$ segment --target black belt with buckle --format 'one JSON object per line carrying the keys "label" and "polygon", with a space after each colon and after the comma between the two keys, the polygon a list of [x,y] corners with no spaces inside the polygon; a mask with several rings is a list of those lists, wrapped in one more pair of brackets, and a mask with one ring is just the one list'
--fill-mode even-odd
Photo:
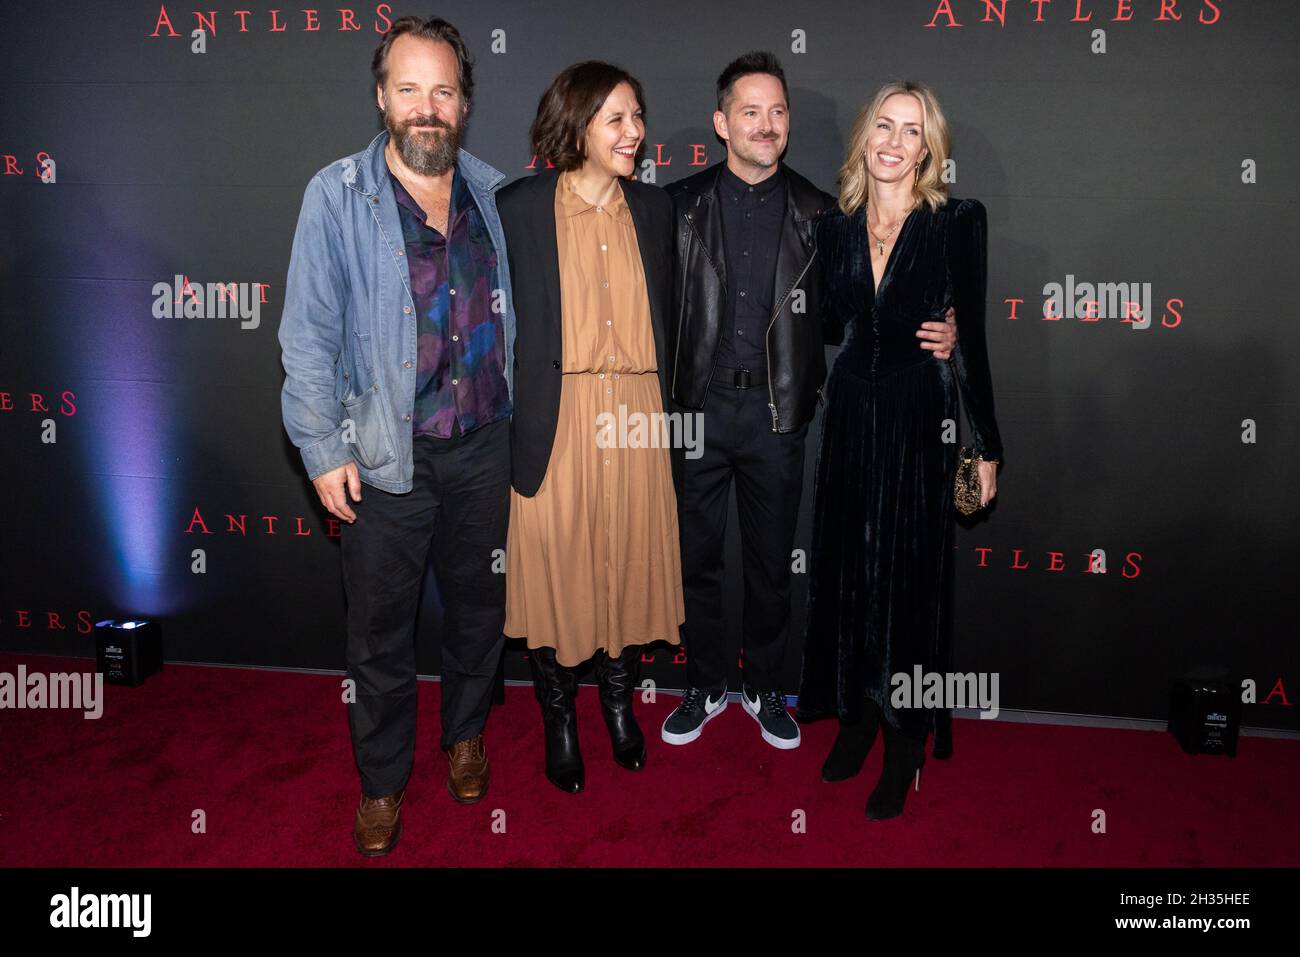
{"label": "black belt with buckle", "polygon": [[767,381],[766,370],[735,369],[718,366],[715,370],[713,382],[725,388],[746,389],[766,385]]}

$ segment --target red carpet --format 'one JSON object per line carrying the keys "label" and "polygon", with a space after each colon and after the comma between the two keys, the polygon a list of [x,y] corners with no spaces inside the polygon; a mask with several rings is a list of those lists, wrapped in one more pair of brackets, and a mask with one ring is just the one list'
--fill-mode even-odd
{"label": "red carpet", "polygon": [[[614,765],[593,688],[578,695],[588,789],[578,796],[563,795],[543,778],[540,716],[530,687],[509,687],[505,706],[494,709],[485,737],[492,766],[491,790],[483,802],[461,808],[445,791],[446,760],[437,749],[439,686],[420,682],[421,724],[415,770],[407,791],[402,842],[388,857],[366,862],[351,846],[351,821],[359,793],[338,677],[171,664],[139,689],[106,686],[103,718],[85,721],[80,711],[0,710],[0,866],[279,865],[450,866],[1295,866],[1300,860],[1295,782],[1300,781],[1300,746],[1290,741],[1243,737],[1237,759],[1184,756],[1169,734],[964,720],[955,722],[953,759],[928,762],[901,818],[869,823],[862,808],[881,768],[879,741],[859,779],[835,785],[821,784],[818,770],[834,736],[833,722],[804,726],[802,747],[782,753],[761,742],[754,721],[734,702],[697,743],[679,749],[659,742],[657,729],[677,698],[636,705],[650,748],[648,768],[634,775]],[[88,671],[87,660],[0,654],[0,671]],[[1107,834],[1092,833],[1093,809],[1105,810]],[[206,813],[206,834],[190,830],[195,808]],[[806,814],[806,833],[791,832],[796,810]],[[494,811],[504,811],[505,833],[492,832]]]}

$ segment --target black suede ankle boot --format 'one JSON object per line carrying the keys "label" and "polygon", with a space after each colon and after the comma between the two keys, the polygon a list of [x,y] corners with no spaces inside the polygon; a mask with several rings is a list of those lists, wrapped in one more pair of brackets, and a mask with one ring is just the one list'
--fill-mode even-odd
{"label": "black suede ankle boot", "polygon": [[853,722],[840,721],[838,733],[831,750],[823,765],[821,781],[829,783],[851,779],[860,772],[879,731],[880,721],[879,713],[874,703],[869,700],[864,703],[858,719]]}
{"label": "black suede ankle boot", "polygon": [[883,820],[901,815],[909,787],[913,785],[919,790],[920,770],[925,760],[925,738],[914,738],[894,728],[886,721],[882,721],[885,743],[884,764],[882,774],[866,805],[866,817],[872,820]]}

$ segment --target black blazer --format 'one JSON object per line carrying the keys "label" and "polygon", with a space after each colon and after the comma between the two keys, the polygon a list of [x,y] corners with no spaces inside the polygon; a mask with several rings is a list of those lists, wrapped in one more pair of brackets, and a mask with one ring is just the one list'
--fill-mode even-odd
{"label": "black blazer", "polygon": [[[545,477],[557,427],[562,377],[562,340],[559,266],[554,204],[559,171],[548,170],[516,180],[496,193],[496,202],[505,233],[516,321],[513,411],[510,429],[513,488],[526,498],[535,495]],[[664,412],[670,412],[668,354],[665,332],[670,307],[673,264],[672,237],[672,202],[662,189],[633,180],[621,180],[622,189],[633,218],[647,286]]]}

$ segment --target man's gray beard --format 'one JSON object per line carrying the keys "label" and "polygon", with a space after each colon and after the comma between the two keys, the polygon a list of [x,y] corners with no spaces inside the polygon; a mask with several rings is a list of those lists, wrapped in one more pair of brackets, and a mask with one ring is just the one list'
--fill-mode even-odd
{"label": "man's gray beard", "polygon": [[737,148],[733,146],[740,159],[757,167],[764,168],[768,168],[776,165],[780,162],[779,155],[770,160],[763,159],[753,150]]}
{"label": "man's gray beard", "polygon": [[440,175],[451,169],[456,163],[461,136],[461,129],[433,128],[433,133],[427,134],[411,129],[401,136],[392,133],[399,155],[409,168],[422,175]]}

